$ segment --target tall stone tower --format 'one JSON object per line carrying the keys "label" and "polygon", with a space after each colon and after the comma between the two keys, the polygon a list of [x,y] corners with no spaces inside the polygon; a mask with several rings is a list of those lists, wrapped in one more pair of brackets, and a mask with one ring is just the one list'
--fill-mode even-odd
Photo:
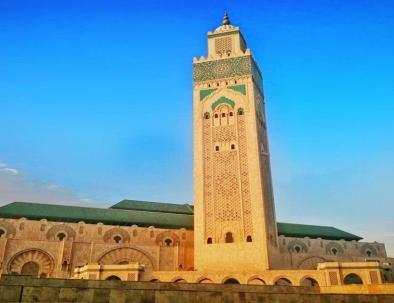
{"label": "tall stone tower", "polygon": [[222,25],[212,32],[208,32],[208,56],[193,60],[194,93],[194,151],[195,257],[195,270],[207,271],[257,272],[271,268],[274,261],[273,256],[277,248],[277,229],[275,215],[264,103],[264,96],[261,73],[238,27],[232,26],[226,13]]}

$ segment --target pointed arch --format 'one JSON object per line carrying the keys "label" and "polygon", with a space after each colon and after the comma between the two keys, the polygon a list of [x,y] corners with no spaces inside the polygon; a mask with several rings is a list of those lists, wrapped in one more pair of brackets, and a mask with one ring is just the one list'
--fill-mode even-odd
{"label": "pointed arch", "polygon": [[266,283],[262,277],[258,275],[253,275],[255,276],[252,276],[248,279],[247,284],[254,285],[266,285]]}
{"label": "pointed arch", "polygon": [[319,287],[319,282],[314,278],[310,276],[305,276],[300,279],[300,286],[313,287]]}

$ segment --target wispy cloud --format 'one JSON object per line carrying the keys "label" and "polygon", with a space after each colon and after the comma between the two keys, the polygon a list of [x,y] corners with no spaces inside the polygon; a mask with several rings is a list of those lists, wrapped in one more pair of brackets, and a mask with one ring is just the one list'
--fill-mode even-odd
{"label": "wispy cloud", "polygon": [[26,174],[19,172],[19,170],[1,162],[0,165],[0,206],[11,202],[20,201],[56,204],[70,204],[79,205],[94,204],[96,200],[86,197],[82,198],[76,193],[67,187],[60,184],[33,179]]}
{"label": "wispy cloud", "polygon": [[1,168],[0,171],[3,172],[10,173],[16,175],[19,173],[17,169],[12,168],[8,167],[3,167],[5,168]]}
{"label": "wispy cloud", "polygon": [[1,162],[0,163],[0,173],[8,173],[16,175],[19,173],[17,169],[10,167],[5,163]]}

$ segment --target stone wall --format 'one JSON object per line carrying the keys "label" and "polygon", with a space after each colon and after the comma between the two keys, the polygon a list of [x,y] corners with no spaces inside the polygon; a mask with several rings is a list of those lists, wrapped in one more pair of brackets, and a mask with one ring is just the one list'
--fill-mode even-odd
{"label": "stone wall", "polygon": [[47,302],[110,303],[184,303],[202,303],[218,303],[222,302],[231,303],[255,303],[259,302],[282,303],[313,303],[317,302],[332,303],[394,303],[394,294],[380,295],[359,295],[319,294],[318,289],[305,287],[271,286],[229,285],[199,284],[186,284],[164,283],[107,281],[81,280],[40,279],[23,276],[11,276],[3,275],[0,281],[0,303],[23,302]]}

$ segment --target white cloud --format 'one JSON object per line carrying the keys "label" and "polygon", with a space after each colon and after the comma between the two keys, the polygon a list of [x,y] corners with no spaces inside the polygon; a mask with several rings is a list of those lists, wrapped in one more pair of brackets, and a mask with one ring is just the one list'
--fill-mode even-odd
{"label": "white cloud", "polygon": [[0,168],[1,168],[8,166],[4,163],[1,163],[0,161]]}
{"label": "white cloud", "polygon": [[12,168],[8,167],[3,167],[5,168],[1,168],[0,170],[4,172],[10,173],[16,175],[19,173],[17,169]]}

